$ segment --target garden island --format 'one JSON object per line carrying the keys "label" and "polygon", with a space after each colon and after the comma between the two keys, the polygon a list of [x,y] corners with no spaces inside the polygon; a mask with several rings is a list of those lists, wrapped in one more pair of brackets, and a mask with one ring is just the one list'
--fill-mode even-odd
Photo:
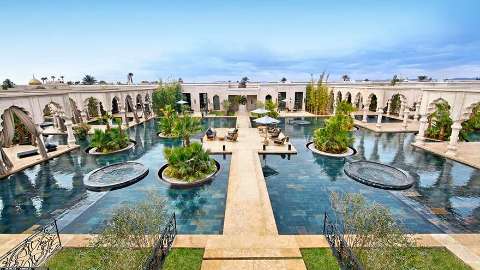
{"label": "garden island", "polygon": [[119,85],[89,83],[94,78],[86,77],[83,84],[31,80],[29,85],[7,85],[0,95],[1,130],[0,183],[2,267],[48,267],[52,269],[218,269],[249,269],[254,265],[264,264],[266,269],[387,269],[440,269],[478,269],[480,265],[478,247],[480,240],[480,83],[476,81],[401,81],[329,82],[322,74],[319,79],[302,82],[281,81],[266,83],[251,82],[245,78],[237,83],[192,83],[177,81]]}

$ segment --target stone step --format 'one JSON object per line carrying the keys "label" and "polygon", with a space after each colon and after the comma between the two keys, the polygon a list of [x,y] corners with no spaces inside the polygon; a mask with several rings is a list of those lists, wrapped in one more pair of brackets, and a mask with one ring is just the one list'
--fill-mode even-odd
{"label": "stone step", "polygon": [[289,259],[300,258],[302,257],[297,242],[293,236],[234,236],[224,237],[221,236],[209,239],[206,244],[203,260],[214,259],[265,259],[280,258]]}
{"label": "stone step", "polygon": [[302,259],[282,259],[278,260],[203,260],[201,270],[240,270],[238,269],[247,270],[306,270],[305,264]]}

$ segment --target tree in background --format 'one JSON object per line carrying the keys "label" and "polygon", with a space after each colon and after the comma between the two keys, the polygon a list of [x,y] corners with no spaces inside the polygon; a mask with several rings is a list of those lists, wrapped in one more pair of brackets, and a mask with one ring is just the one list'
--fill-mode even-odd
{"label": "tree in background", "polygon": [[306,109],[310,112],[316,114],[329,114],[329,89],[324,80],[325,72],[323,72],[320,77],[320,78],[316,83],[312,80],[306,87]]}
{"label": "tree in background", "polygon": [[399,81],[400,83],[400,80],[396,74],[395,74],[390,82],[391,85],[393,86],[397,84]]}
{"label": "tree in background", "polygon": [[51,77],[52,81],[53,82],[54,82],[56,77],[52,75]]}
{"label": "tree in background", "polygon": [[346,74],[344,74],[343,76],[342,74],[342,79],[344,82],[349,81],[350,81],[350,77]]}
{"label": "tree in background", "polygon": [[267,114],[269,116],[273,118],[277,118],[279,115],[279,114],[277,110],[277,104],[271,100],[266,100],[265,105],[265,109],[269,111]]}
{"label": "tree in background", "polygon": [[228,114],[233,112],[232,109],[232,105],[230,101],[226,99],[222,101],[222,106],[223,110],[226,112],[227,116]]}
{"label": "tree in background", "polygon": [[390,114],[398,115],[401,105],[401,99],[399,94],[397,94],[392,97],[390,105]]}
{"label": "tree in background", "polygon": [[462,140],[468,141],[468,137],[470,133],[475,132],[479,132],[480,130],[480,104],[478,105],[477,105],[473,108],[472,113],[469,119],[466,121],[462,123],[462,128],[460,134],[460,138],[461,136]]}
{"label": "tree in background", "polygon": [[169,105],[173,108],[175,108],[178,112],[181,108],[181,106],[175,102],[182,100],[181,86],[178,82],[166,83],[160,82],[158,88],[154,92],[152,96],[152,108],[155,114],[162,115],[162,109],[165,109],[166,106]]}
{"label": "tree in background", "polygon": [[98,106],[99,106],[98,102],[95,98],[91,97],[89,98],[88,99],[87,107],[88,111],[88,114],[92,117],[97,117],[101,115],[98,115]]}
{"label": "tree in background", "polygon": [[432,79],[425,75],[420,75],[418,76],[417,77],[418,81],[422,81],[420,82],[427,81],[431,81]]}
{"label": "tree in background", "polygon": [[377,108],[377,99],[376,95],[373,95],[370,101],[369,110],[370,111],[371,111],[375,112]]}
{"label": "tree in background", "polygon": [[247,77],[243,77],[239,83],[238,88],[246,88],[247,82],[249,82],[249,78]]}
{"label": "tree in background", "polygon": [[96,83],[97,81],[94,76],[89,75],[85,75],[82,80],[82,84],[87,85],[92,85]]}
{"label": "tree in background", "polygon": [[448,139],[451,134],[451,127],[453,122],[450,116],[450,105],[446,101],[442,101],[435,104],[436,109],[433,113],[428,116],[428,127],[425,133],[427,137],[443,141]]}
{"label": "tree in background", "polygon": [[7,90],[9,88],[14,88],[15,86],[15,85],[11,80],[7,78],[7,79],[4,80],[2,84],[2,88],[3,90]]}
{"label": "tree in background", "polygon": [[162,117],[160,118],[158,127],[159,129],[158,131],[162,133],[162,135],[167,136],[174,136],[174,129],[176,122],[178,118],[177,114],[173,107],[170,105],[166,105],[164,109],[161,109],[162,113]]}
{"label": "tree in background", "polygon": [[133,76],[134,74],[130,72],[129,74],[128,72],[127,79],[127,84],[133,84]]}
{"label": "tree in background", "polygon": [[281,81],[282,83],[286,83],[287,82],[287,78],[283,77],[282,77]]}
{"label": "tree in background", "polygon": [[45,83],[46,82],[48,78],[46,77],[41,77],[41,80],[44,85]]}

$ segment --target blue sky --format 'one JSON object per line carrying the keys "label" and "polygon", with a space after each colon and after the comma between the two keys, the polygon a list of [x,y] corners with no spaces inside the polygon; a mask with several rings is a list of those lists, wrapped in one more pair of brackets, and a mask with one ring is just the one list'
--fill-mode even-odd
{"label": "blue sky", "polygon": [[26,83],[34,73],[37,78],[50,75],[65,76],[65,80],[79,80],[88,73],[100,80],[125,81],[127,72],[134,72],[134,81],[181,78],[188,82],[227,80],[235,81],[244,76],[256,81],[276,81],[283,77],[296,81],[309,79],[311,73],[316,74],[326,70],[334,81],[344,73],[357,80],[391,78],[394,73],[411,78],[423,74],[439,79],[457,77],[480,77],[480,0],[369,1],[365,0],[347,1],[118,1],[54,1],[4,0],[0,2],[2,38],[0,45],[0,79],[11,78],[17,83]]}

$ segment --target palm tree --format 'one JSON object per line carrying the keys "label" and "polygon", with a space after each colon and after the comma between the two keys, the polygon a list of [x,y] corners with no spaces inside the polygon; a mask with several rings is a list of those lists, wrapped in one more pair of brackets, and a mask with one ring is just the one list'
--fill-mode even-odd
{"label": "palm tree", "polygon": [[52,81],[53,83],[56,77],[52,75],[51,77]]}
{"label": "palm tree", "polygon": [[96,77],[94,77],[90,75],[85,75],[83,79],[82,80],[82,84],[87,85],[92,85],[96,83],[97,82],[95,78]]}
{"label": "palm tree", "polygon": [[183,146],[189,146],[190,144],[190,137],[195,134],[201,132],[203,127],[202,126],[200,119],[196,118],[194,118],[188,114],[183,114],[183,116],[179,117],[178,118],[175,123],[174,128],[174,134],[177,136],[182,138],[183,142]]}
{"label": "palm tree", "polygon": [[239,83],[239,86],[237,87],[242,88],[246,88],[246,85],[249,80],[249,78],[247,77],[243,77]]}
{"label": "palm tree", "polygon": [[281,82],[283,83],[287,82],[287,78],[283,77],[282,76]]}
{"label": "palm tree", "polygon": [[7,78],[7,79],[4,80],[2,84],[2,88],[3,90],[7,90],[9,88],[13,88],[15,85],[11,80]]}
{"label": "palm tree", "polygon": [[345,73],[342,77],[343,81],[350,81],[350,77],[346,74]]}
{"label": "palm tree", "polygon": [[130,72],[129,74],[128,72],[127,80],[127,84],[133,84],[133,76],[134,74]]}
{"label": "palm tree", "polygon": [[45,84],[45,81],[49,78],[45,77],[42,77],[41,79],[43,84]]}
{"label": "palm tree", "polygon": [[62,74],[60,77],[62,84],[64,81],[64,76]]}

